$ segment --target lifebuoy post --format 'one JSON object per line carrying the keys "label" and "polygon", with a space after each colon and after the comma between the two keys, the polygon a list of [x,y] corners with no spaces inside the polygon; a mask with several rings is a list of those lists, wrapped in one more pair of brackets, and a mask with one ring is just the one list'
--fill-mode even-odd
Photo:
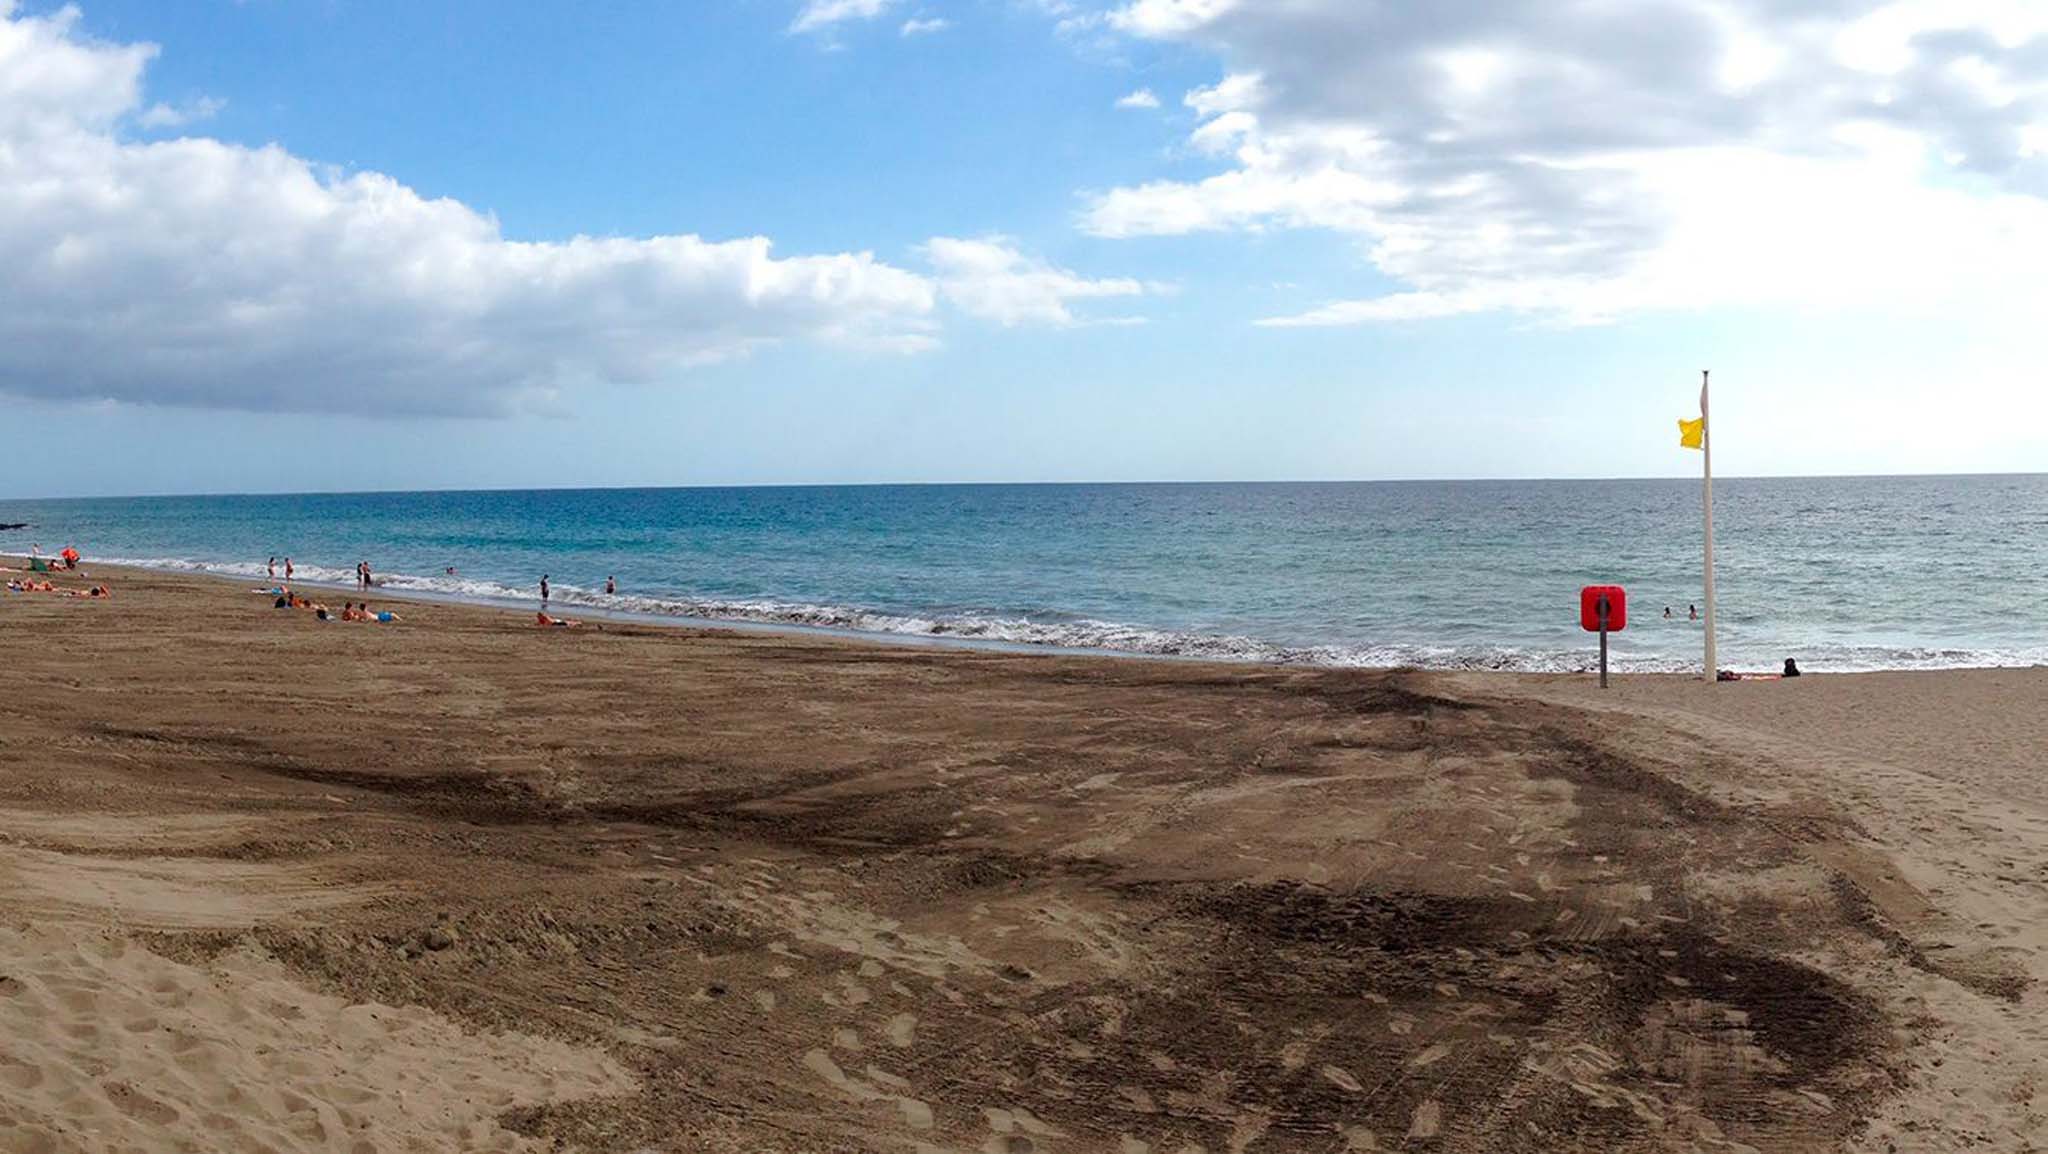
{"label": "lifebuoy post", "polygon": [[1599,634],[1600,687],[1608,687],[1608,635],[1610,631],[1618,632],[1626,628],[1626,593],[1623,587],[1616,585],[1588,585],[1581,589],[1581,625],[1583,630]]}

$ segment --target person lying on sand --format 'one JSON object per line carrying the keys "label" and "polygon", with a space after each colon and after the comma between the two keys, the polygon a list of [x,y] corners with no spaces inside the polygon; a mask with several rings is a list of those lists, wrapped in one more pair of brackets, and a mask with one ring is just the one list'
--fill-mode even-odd
{"label": "person lying on sand", "polygon": [[537,626],[544,627],[575,628],[583,626],[583,621],[555,618],[543,611],[537,614]]}

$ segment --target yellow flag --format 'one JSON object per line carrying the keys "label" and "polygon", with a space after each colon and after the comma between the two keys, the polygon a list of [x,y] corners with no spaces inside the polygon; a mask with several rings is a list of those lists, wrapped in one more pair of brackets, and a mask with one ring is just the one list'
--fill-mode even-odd
{"label": "yellow flag", "polygon": [[1705,417],[1691,420],[1678,419],[1681,447],[1693,449],[1703,449],[1705,426]]}

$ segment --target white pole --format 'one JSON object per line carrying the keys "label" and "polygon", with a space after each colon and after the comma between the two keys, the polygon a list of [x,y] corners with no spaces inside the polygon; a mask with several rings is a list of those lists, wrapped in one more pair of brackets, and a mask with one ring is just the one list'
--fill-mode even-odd
{"label": "white pole", "polygon": [[1701,398],[1703,469],[1705,644],[1705,679],[1711,683],[1717,679],[1715,613],[1715,594],[1713,553],[1714,541],[1711,453],[1711,421],[1708,415],[1708,371],[1703,370]]}

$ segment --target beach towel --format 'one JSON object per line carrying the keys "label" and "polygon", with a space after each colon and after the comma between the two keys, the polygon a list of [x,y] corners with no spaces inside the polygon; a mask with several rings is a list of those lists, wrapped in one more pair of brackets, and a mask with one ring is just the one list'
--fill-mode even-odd
{"label": "beach towel", "polygon": [[30,557],[30,572],[50,573],[55,569],[47,559],[40,557]]}

